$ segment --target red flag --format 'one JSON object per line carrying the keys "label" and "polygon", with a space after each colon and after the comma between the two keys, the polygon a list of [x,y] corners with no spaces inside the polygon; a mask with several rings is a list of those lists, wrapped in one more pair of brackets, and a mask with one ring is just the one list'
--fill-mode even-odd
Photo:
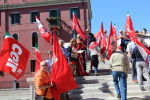
{"label": "red flag", "polygon": [[40,63],[42,60],[42,58],[40,52],[38,48],[35,48],[35,53],[36,61],[35,68],[35,72],[37,72],[40,68]]}
{"label": "red flag", "polygon": [[128,32],[134,32],[134,30],[132,20],[129,14],[127,14],[126,22],[125,27],[125,31]]}
{"label": "red flag", "polygon": [[132,36],[136,36],[133,26],[132,20],[129,14],[128,13],[126,19],[125,30],[126,32],[129,36],[130,37],[132,38]]}
{"label": "red flag", "polygon": [[101,24],[101,28],[99,32],[98,32],[94,35],[96,39],[98,44],[100,45],[102,43],[100,43],[104,33],[103,21]]}
{"label": "red flag", "polygon": [[36,16],[36,21],[38,25],[41,35],[46,41],[50,42],[51,35],[50,32],[47,31],[38,18]]}
{"label": "red flag", "polygon": [[51,81],[54,82],[54,83],[56,87],[56,89],[53,88],[52,90],[54,95],[55,100],[58,100],[58,98],[56,98],[56,94],[58,96],[60,94],[76,88],[77,88],[77,85],[75,81],[69,65],[59,45],[57,37],[55,33],[54,32],[53,39],[53,57],[56,57],[54,58],[58,60],[54,60],[56,61],[53,65],[51,73]]}
{"label": "red flag", "polygon": [[131,41],[135,42],[138,48],[138,49],[140,52],[145,61],[147,61],[147,58],[149,54],[150,56],[150,52],[138,39],[138,37],[134,30],[132,21],[130,15],[127,15],[126,23],[125,28],[127,35],[129,35]]}
{"label": "red flag", "polygon": [[0,55],[0,70],[4,72],[6,72],[10,74],[16,78],[17,79],[18,79],[24,74],[26,67],[27,61],[28,63],[29,53],[30,55],[29,51],[16,40],[11,37],[7,37],[6,39],[5,37],[2,48]]}
{"label": "red flag", "polygon": [[116,31],[116,27],[114,25],[113,27],[111,22],[110,29],[110,33],[108,39],[108,49],[107,47],[108,51],[108,54],[107,59],[111,58],[110,57],[113,52],[113,46],[114,48],[117,44],[117,40]]}
{"label": "red flag", "polygon": [[91,50],[95,48],[98,44],[97,42],[91,42],[89,46],[90,51]]}
{"label": "red flag", "polygon": [[138,49],[142,56],[145,61],[146,63],[147,61],[148,55],[150,55],[150,51],[140,42],[136,39],[134,40],[138,48]]}
{"label": "red flag", "polygon": [[102,52],[103,56],[106,51],[108,44],[108,38],[104,31],[103,25],[102,27],[101,25],[102,30],[101,28],[100,38],[100,42],[101,50],[101,54]]}
{"label": "red flag", "polygon": [[87,38],[86,34],[84,33],[80,26],[77,18],[73,12],[73,30],[75,30],[82,39],[86,40]]}

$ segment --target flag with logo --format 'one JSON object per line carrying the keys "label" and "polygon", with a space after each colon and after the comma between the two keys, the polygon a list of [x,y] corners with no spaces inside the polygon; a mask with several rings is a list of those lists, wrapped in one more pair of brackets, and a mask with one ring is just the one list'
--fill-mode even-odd
{"label": "flag with logo", "polygon": [[16,40],[14,39],[10,36],[5,36],[5,38],[3,42],[2,47],[0,54],[0,70],[4,72],[6,72],[13,76],[17,79],[19,79],[24,73],[26,69],[26,64],[27,64],[30,52],[20,43]]}
{"label": "flag with logo", "polygon": [[108,60],[113,52],[113,50],[115,50],[116,45],[117,47],[117,41],[116,28],[114,25],[113,26],[111,22],[110,29],[110,33],[108,39],[108,48],[107,46],[108,54],[107,58]]}
{"label": "flag with logo", "polygon": [[98,44],[100,45],[101,43],[100,44],[104,31],[104,30],[103,21],[101,24],[101,29],[99,30],[100,31],[95,34],[94,33],[94,37],[95,37]]}
{"label": "flag with logo", "polygon": [[46,41],[50,42],[51,35],[50,31],[49,33],[47,29],[46,31],[46,29],[43,25],[38,18],[39,17],[36,17],[36,21],[38,25],[38,27],[40,31],[41,35]]}

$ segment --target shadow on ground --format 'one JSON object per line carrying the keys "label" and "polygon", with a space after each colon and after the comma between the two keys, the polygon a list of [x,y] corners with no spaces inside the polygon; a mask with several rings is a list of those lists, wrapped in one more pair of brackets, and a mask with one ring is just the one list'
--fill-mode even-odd
{"label": "shadow on ground", "polygon": [[134,97],[128,98],[128,100],[150,100],[150,96],[145,96],[144,98]]}
{"label": "shadow on ground", "polygon": [[90,98],[86,99],[81,99],[84,100],[104,100],[106,99],[94,98]]}

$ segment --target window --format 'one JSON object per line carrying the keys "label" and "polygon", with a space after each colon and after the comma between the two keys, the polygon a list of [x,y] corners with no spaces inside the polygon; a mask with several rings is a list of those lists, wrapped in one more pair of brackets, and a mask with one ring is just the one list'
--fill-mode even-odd
{"label": "window", "polygon": [[73,13],[78,17],[76,18],[80,18],[80,9],[78,8],[71,8],[70,11],[70,19],[74,18],[72,17]]}
{"label": "window", "polygon": [[36,16],[39,17],[39,12],[37,11],[34,11],[30,12],[30,22],[36,22]]}
{"label": "window", "polygon": [[60,25],[60,11],[57,9],[52,9],[54,10],[50,10],[49,14],[50,18],[50,21],[49,21],[52,26],[53,26],[57,25],[56,26]]}
{"label": "window", "polygon": [[35,63],[36,61],[35,60],[31,60],[30,62],[30,66],[31,70],[30,68],[31,72],[35,72]]}
{"label": "window", "polygon": [[11,22],[10,20],[11,24],[20,24],[20,13],[13,13],[9,16],[11,17]]}
{"label": "window", "polygon": [[15,33],[11,36],[16,40],[18,40],[18,34]]}
{"label": "window", "polygon": [[50,10],[50,17],[60,17],[60,11],[57,9],[52,9],[54,10]]}
{"label": "window", "polygon": [[35,32],[33,32],[32,37],[32,47],[36,47],[37,44],[38,46],[38,34]]}

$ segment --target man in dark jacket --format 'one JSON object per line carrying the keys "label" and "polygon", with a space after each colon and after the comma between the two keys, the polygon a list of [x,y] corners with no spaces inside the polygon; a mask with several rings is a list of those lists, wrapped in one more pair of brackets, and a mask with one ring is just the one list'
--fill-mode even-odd
{"label": "man in dark jacket", "polygon": [[90,43],[94,41],[96,41],[96,39],[93,34],[89,32],[89,29],[86,29],[86,36],[88,37],[87,42],[88,47]]}
{"label": "man in dark jacket", "polygon": [[[143,91],[145,90],[143,86],[143,80],[142,76],[143,74],[143,70],[144,68],[148,69],[148,66],[146,62],[145,62],[143,57],[142,56],[142,55],[137,46],[133,49],[133,52],[131,56],[132,58],[136,60],[137,76],[138,83],[142,92]],[[150,75],[147,73],[147,84],[149,84]]]}

